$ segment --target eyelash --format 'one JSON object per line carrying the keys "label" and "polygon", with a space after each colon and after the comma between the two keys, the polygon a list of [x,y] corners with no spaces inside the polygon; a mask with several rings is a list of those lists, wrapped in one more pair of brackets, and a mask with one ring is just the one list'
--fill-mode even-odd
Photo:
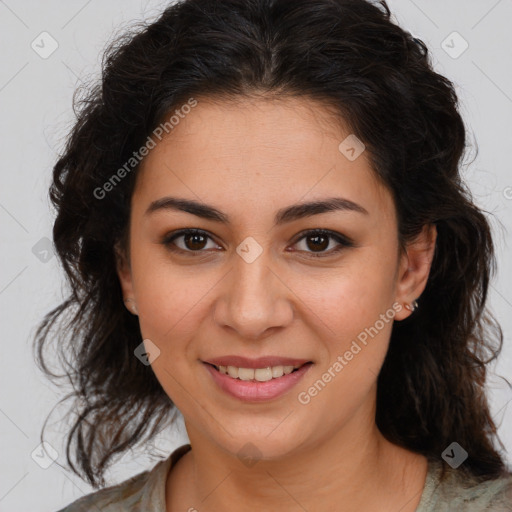
{"label": "eyelash", "polygon": [[[314,229],[301,232],[293,245],[294,245],[311,235],[316,235],[325,236],[338,242],[339,246],[327,252],[317,252],[319,253],[305,251],[311,258],[327,257],[337,253],[346,248],[354,247],[355,245],[353,241],[346,237],[338,233],[323,229]],[[173,242],[182,236],[198,234],[206,237],[213,241],[212,237],[206,232],[202,230],[188,228],[165,236],[162,242],[170,251],[183,254],[184,253],[192,257],[200,256],[207,250],[199,250],[195,251],[191,250],[185,250],[177,247]]]}

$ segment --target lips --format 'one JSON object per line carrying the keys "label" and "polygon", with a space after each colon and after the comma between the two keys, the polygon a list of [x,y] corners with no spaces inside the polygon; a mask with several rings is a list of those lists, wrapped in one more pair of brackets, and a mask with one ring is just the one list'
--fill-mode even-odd
{"label": "lips", "polygon": [[240,356],[230,355],[206,360],[204,362],[217,367],[224,366],[231,366],[239,368],[250,368],[254,369],[281,366],[288,366],[299,367],[311,361],[306,359],[302,359],[274,356],[268,356],[252,359]]}
{"label": "lips", "polygon": [[261,402],[276,399],[288,392],[300,381],[313,365],[311,361],[304,359],[287,358],[276,356],[270,356],[254,359],[250,359],[239,356],[227,356],[203,361],[204,366],[219,389],[231,396],[245,402]]}

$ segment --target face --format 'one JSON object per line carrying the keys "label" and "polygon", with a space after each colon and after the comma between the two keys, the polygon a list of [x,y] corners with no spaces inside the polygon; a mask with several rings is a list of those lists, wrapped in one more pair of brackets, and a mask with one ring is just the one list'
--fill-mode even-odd
{"label": "face", "polygon": [[[350,428],[369,429],[374,425],[376,379],[387,351],[393,320],[401,320],[411,313],[402,307],[419,296],[426,283],[432,252],[419,242],[405,254],[399,253],[396,214],[390,192],[377,180],[364,150],[354,161],[354,152],[338,149],[351,131],[342,128],[321,105],[302,99],[261,100],[221,103],[199,99],[197,105],[151,150],[141,165],[132,199],[130,226],[130,259],[120,260],[118,272],[125,297],[132,297],[140,322],[140,330],[150,353],[155,345],[160,352],[151,365],[164,390],[184,415],[191,441],[201,439],[235,455],[247,443],[256,446],[261,456],[270,459],[305,450]],[[330,206],[304,207],[300,205],[330,201]]]}

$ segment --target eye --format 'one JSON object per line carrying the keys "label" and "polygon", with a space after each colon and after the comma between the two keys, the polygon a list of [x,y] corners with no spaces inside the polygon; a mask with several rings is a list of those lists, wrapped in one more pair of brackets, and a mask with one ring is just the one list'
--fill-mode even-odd
{"label": "eye", "polygon": [[[346,236],[328,230],[318,229],[301,233],[302,236],[297,240],[296,244],[305,240],[303,246],[308,254],[308,257],[326,257],[339,252],[345,248],[355,246],[354,242]],[[328,251],[325,250],[330,246],[333,239],[338,245],[334,244],[334,248]],[[307,249],[313,249],[312,253]]]}
{"label": "eye", "polygon": [[[308,253],[308,257],[326,257],[339,252],[345,248],[355,246],[354,242],[347,237],[339,233],[321,229],[301,232],[294,246],[305,240],[305,249],[298,249],[302,252]],[[211,236],[205,231],[197,229],[184,229],[166,236],[162,242],[170,251],[178,253],[186,253],[191,256],[198,256],[203,253],[208,249],[223,250],[213,240]],[[326,250],[334,239],[335,242],[334,247],[327,251]],[[209,239],[214,246],[208,247]],[[181,240],[181,246],[176,242]]]}
{"label": "eye", "polygon": [[[192,256],[197,256],[206,251],[202,250],[207,248],[207,239],[213,241],[212,237],[204,231],[197,229],[185,229],[173,234],[166,236],[162,242],[167,248],[173,252],[189,253]],[[182,247],[174,242],[182,238]],[[214,243],[215,248],[220,247]]]}

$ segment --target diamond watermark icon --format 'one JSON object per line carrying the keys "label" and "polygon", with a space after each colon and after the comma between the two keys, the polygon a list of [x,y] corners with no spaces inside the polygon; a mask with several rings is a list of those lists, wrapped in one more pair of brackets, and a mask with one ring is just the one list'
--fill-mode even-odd
{"label": "diamond watermark icon", "polygon": [[43,59],[47,59],[56,51],[59,46],[58,42],[47,32],[43,31],[33,40],[31,44],[31,48]]}
{"label": "diamond watermark icon", "polygon": [[157,345],[153,343],[150,339],[146,339],[139,345],[138,345],[134,351],[135,356],[145,365],[148,366],[154,362],[160,355],[160,350]]}
{"label": "diamond watermark icon", "polygon": [[32,247],[32,252],[41,262],[46,263],[54,256],[53,245],[50,239],[43,237]]}
{"label": "diamond watermark icon", "polygon": [[365,145],[355,134],[351,134],[341,142],[338,147],[339,151],[350,161],[355,161],[365,150]]}
{"label": "diamond watermark icon", "polygon": [[43,442],[36,447],[31,453],[31,457],[42,469],[46,469],[50,467],[59,456],[58,452],[55,450],[51,444],[47,442]]}
{"label": "diamond watermark icon", "polygon": [[469,43],[465,40],[461,34],[455,31],[450,34],[443,40],[441,44],[441,48],[453,59],[457,59],[468,49]]}
{"label": "diamond watermark icon", "polygon": [[240,449],[237,455],[241,462],[248,467],[253,467],[262,457],[262,452],[252,443],[248,442]]}
{"label": "diamond watermark icon", "polygon": [[452,442],[443,452],[441,455],[444,460],[454,469],[458,468],[468,457],[468,453],[456,442]]}
{"label": "diamond watermark icon", "polygon": [[263,251],[263,249],[253,237],[248,237],[241,242],[236,249],[236,252],[243,258],[246,263],[251,263],[255,261],[259,257]]}

